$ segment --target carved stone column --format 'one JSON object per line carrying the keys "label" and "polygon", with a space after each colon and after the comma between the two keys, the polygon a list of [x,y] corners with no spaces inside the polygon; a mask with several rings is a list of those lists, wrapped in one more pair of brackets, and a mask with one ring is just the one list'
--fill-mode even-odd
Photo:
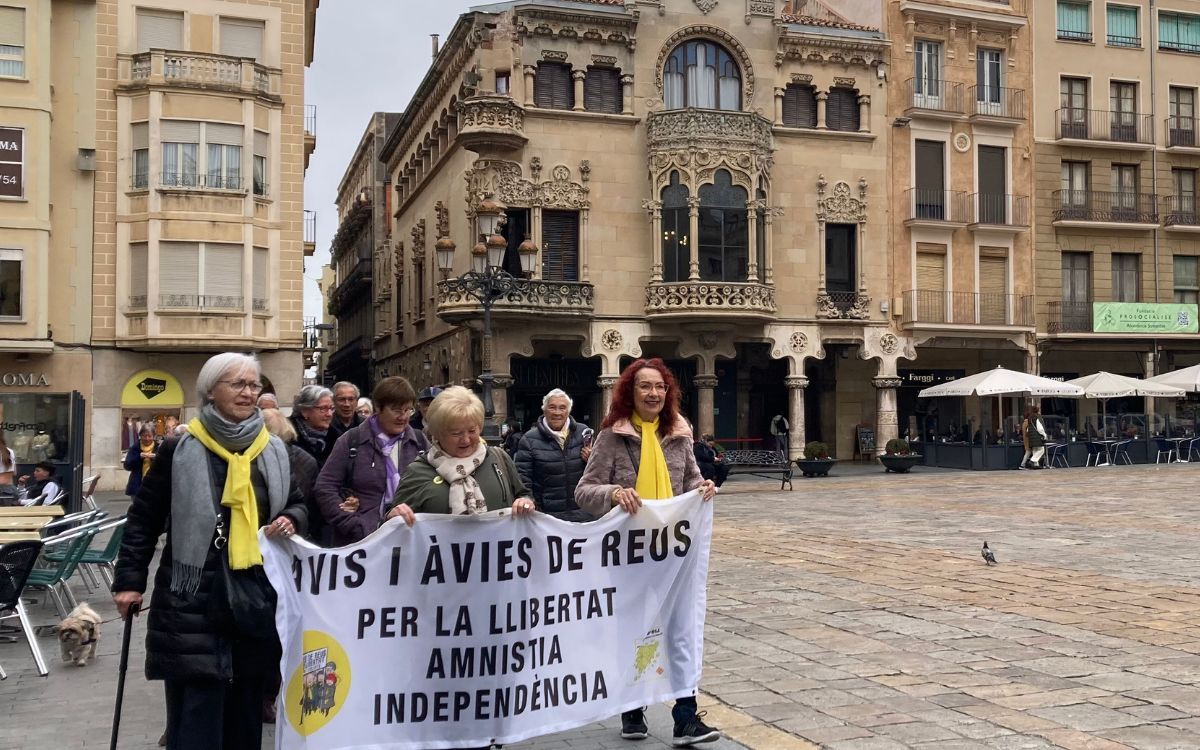
{"label": "carved stone column", "polygon": [[792,460],[802,457],[806,441],[805,402],[805,389],[810,382],[806,377],[794,376],[785,377],[785,385],[788,390],[789,406],[788,420],[789,424],[789,436],[788,459]]}
{"label": "carved stone column", "polygon": [[697,375],[692,379],[697,391],[697,426],[700,434],[713,434],[715,429],[714,418],[714,390],[719,382],[715,375]]}
{"label": "carved stone column", "polygon": [[618,379],[618,376],[602,376],[597,379],[597,385],[601,390],[601,400],[602,412],[596,420],[597,424],[592,426],[598,430],[598,425],[607,415],[611,408],[613,393],[613,389]]}
{"label": "carved stone column", "polygon": [[652,224],[652,254],[651,283],[657,283],[662,281],[662,211],[662,202],[658,200],[648,200],[643,203],[643,207],[649,212]]}
{"label": "carved stone column", "polygon": [[509,410],[507,389],[513,385],[514,379],[508,373],[498,373],[493,376],[493,396],[495,416],[496,423],[502,425],[508,420]]}
{"label": "carved stone column", "polygon": [[785,93],[785,89],[781,87],[774,87],[774,125],[783,125],[783,105]]}
{"label": "carved stone column", "polygon": [[858,97],[860,123],[859,132],[870,132],[870,95],[863,95]]}
{"label": "carved stone column", "polygon": [[536,70],[536,66],[524,66],[523,70],[525,87],[524,94],[524,106],[529,107],[535,106],[534,97],[534,91]]}
{"label": "carved stone column", "polygon": [[623,75],[620,80],[622,85],[622,115],[633,115],[633,82],[634,80],[632,75]]}
{"label": "carved stone column", "polygon": [[828,93],[823,91],[816,94],[817,112],[817,124],[816,129],[821,130],[827,130],[827,116],[826,118]]}
{"label": "carved stone column", "polygon": [[897,390],[903,382],[900,378],[881,377],[871,380],[877,391],[876,440],[876,454],[882,453],[888,441],[899,437],[899,433],[897,413]]}
{"label": "carved stone column", "polygon": [[575,102],[573,106],[573,111],[585,111],[585,106],[584,83],[586,76],[586,71],[580,70],[576,70],[572,72],[572,77],[574,85],[574,96]]}
{"label": "carved stone column", "polygon": [[689,281],[700,281],[698,254],[699,218],[700,198],[694,195],[688,198],[689,220],[688,251],[689,255]]}
{"label": "carved stone column", "polygon": [[759,200],[753,199],[747,202],[748,253],[747,281],[758,281],[758,239],[757,235],[758,225],[757,221],[759,209]]}

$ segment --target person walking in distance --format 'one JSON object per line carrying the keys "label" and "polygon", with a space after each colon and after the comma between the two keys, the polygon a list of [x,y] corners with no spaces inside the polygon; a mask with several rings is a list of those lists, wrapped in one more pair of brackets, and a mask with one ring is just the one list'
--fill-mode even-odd
{"label": "person walking in distance", "polygon": [[[660,358],[636,360],[626,367],[613,389],[612,405],[594,442],[593,451],[575,492],[576,504],[594,518],[601,518],[615,506],[634,515],[645,501],[666,499],[698,488],[706,501],[715,496],[717,489],[713,481],[703,479],[693,452],[692,428],[680,412],[678,386],[673,375]],[[695,696],[678,698],[672,710],[674,725],[672,743],[677,746],[716,741],[721,733],[703,723],[704,712],[698,712]],[[622,712],[621,737],[632,740],[644,739],[649,735],[643,708]]]}
{"label": "person walking in distance", "polygon": [[788,421],[781,412],[772,418],[770,425],[770,434],[774,437],[775,445],[775,450],[779,451],[785,458],[788,456],[788,439],[790,428]]}
{"label": "person walking in distance", "polygon": [[332,389],[335,412],[329,428],[329,438],[331,447],[342,434],[362,423],[366,418],[359,415],[357,411],[361,394],[358,387],[353,383],[346,381],[341,381],[334,384]]}
{"label": "person walking in distance", "polygon": [[1041,464],[1044,453],[1047,436],[1038,406],[1031,406],[1028,410],[1022,423],[1022,431],[1026,450],[1020,468],[1027,468],[1026,462],[1031,462],[1028,468],[1037,469],[1043,468]]}
{"label": "person walking in distance", "polygon": [[591,452],[592,429],[574,420],[570,414],[574,402],[565,391],[555,388],[543,397],[543,415],[530,429],[520,436],[515,453],[515,462],[522,481],[530,488],[539,510],[567,521],[584,522],[593,520],[591,515],[581,510],[575,502],[575,490]]}

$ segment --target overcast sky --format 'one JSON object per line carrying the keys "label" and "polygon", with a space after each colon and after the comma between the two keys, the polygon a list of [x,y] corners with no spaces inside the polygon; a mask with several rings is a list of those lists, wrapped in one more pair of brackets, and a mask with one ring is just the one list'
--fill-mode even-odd
{"label": "overcast sky", "polygon": [[326,0],[318,7],[314,59],[306,78],[306,102],[317,106],[316,134],[317,145],[306,174],[305,207],[316,212],[316,255],[305,260],[305,316],[321,317],[321,299],[317,284],[323,266],[328,265],[330,242],[337,229],[336,189],[371,116],[374,111],[403,111],[431,63],[430,34],[438,33],[443,41],[460,13],[476,3],[469,0]]}

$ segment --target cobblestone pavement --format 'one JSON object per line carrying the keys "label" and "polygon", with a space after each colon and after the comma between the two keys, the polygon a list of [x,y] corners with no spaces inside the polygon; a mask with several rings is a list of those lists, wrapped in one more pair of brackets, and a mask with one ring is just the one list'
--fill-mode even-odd
{"label": "cobblestone pavement", "polygon": [[[728,739],[710,747],[877,749],[1200,748],[1200,557],[1193,528],[1200,517],[1194,493],[1200,467],[1180,464],[1032,472],[871,474],[796,481],[795,492],[779,491],[769,482],[731,481],[717,501],[702,705]],[[120,632],[114,622],[106,633],[98,663],[83,669],[53,664],[49,679],[36,678],[24,644],[0,644],[0,660],[11,676],[0,684],[0,748],[106,748]],[[162,726],[161,689],[140,677],[140,648],[127,692],[122,748],[151,748]],[[619,740],[615,721],[526,743],[521,748],[627,747],[645,750],[664,747],[671,728],[665,705],[650,710],[652,740],[634,745]],[[978,553],[987,539],[1001,563],[987,568]],[[34,620],[52,623],[54,614],[38,605]]]}

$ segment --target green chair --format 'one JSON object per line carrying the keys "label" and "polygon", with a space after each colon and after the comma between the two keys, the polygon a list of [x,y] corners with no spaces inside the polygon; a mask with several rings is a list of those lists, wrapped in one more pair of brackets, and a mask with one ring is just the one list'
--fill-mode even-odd
{"label": "green chair", "polygon": [[79,560],[79,565],[94,567],[99,570],[101,576],[110,589],[113,583],[115,562],[120,550],[125,525],[126,517],[122,516],[118,518],[105,521],[98,526],[97,535],[111,529],[112,533],[104,547],[100,549],[87,548]]}
{"label": "green chair", "polygon": [[[74,574],[79,564],[80,559],[86,551],[96,533],[98,524],[81,527],[44,541],[43,549],[63,546],[64,553],[59,561],[47,560],[57,563],[49,566],[33,568],[26,582],[26,589],[45,589],[54,601],[61,618],[65,618],[78,603],[67,582]],[[71,605],[70,609],[64,606],[64,596]]]}

